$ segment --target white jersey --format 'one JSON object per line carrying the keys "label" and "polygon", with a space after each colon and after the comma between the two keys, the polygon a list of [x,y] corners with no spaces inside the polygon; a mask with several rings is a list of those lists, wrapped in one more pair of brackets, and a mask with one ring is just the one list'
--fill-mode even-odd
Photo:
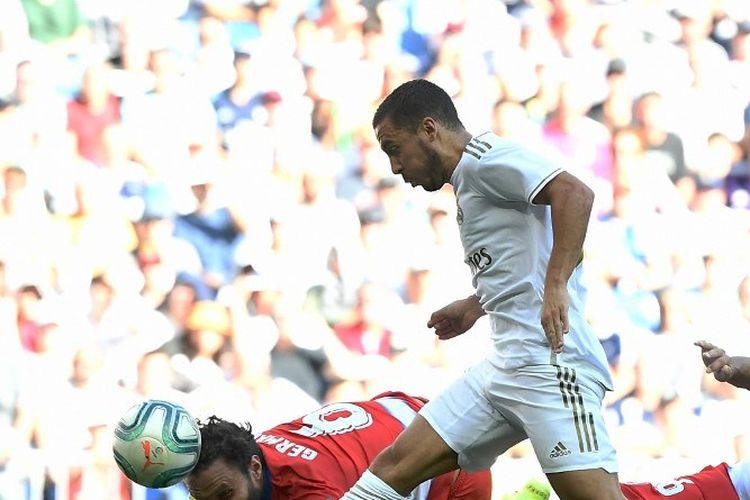
{"label": "white jersey", "polygon": [[734,487],[740,500],[750,500],[750,461],[745,460],[728,467],[728,472]]}
{"label": "white jersey", "polygon": [[565,336],[563,352],[554,356],[540,323],[545,277],[553,241],[550,206],[534,205],[531,200],[563,170],[532,151],[489,132],[471,138],[451,178],[457,201],[457,220],[467,263],[473,275],[473,284],[482,306],[490,318],[495,349],[488,360],[501,369],[514,369],[524,366],[555,363],[567,364],[591,375],[610,390],[612,383],[604,350],[583,315],[584,288],[579,282],[581,266],[577,266],[568,283],[570,332]]}

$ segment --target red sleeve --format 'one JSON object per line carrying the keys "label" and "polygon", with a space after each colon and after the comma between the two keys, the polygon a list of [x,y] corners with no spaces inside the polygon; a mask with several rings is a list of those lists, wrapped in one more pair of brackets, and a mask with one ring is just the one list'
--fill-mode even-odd
{"label": "red sleeve", "polygon": [[681,477],[674,480],[656,484],[644,483],[630,484],[622,483],[621,488],[627,500],[655,500],[668,498],[672,500],[739,500],[728,473],[728,465],[723,463],[716,467],[708,466],[696,474]]}

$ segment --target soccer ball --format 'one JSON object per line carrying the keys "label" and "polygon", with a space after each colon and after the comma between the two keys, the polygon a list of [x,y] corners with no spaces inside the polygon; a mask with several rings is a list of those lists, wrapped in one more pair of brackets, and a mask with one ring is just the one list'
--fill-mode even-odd
{"label": "soccer ball", "polygon": [[180,482],[195,466],[199,458],[201,443],[201,435],[195,419],[180,405],[161,400],[147,400],[128,409],[117,423],[114,433],[113,453],[115,461],[122,471],[131,481],[150,488],[163,488]]}

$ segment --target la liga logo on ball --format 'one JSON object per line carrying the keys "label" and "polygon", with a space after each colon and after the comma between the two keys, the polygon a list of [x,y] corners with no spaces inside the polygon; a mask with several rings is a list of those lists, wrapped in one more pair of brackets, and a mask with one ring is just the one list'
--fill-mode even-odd
{"label": "la liga logo on ball", "polygon": [[164,451],[163,447],[157,443],[152,452],[152,445],[153,441],[147,438],[141,441],[143,448],[145,460],[142,470],[143,472],[149,467],[153,465],[165,465],[164,462],[157,461],[159,456],[163,455]]}
{"label": "la liga logo on ball", "polygon": [[113,455],[118,467],[131,481],[150,488],[163,488],[178,483],[190,473],[197,463],[200,453],[201,441],[200,432],[195,419],[181,406],[164,400],[147,400],[132,407],[125,412],[116,425],[114,433]]}

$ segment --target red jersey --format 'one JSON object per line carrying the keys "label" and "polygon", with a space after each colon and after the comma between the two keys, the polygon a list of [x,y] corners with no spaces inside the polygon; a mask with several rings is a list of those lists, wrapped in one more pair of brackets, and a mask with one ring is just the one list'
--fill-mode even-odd
{"label": "red jersey", "polygon": [[621,488],[627,500],[655,500],[667,498],[675,500],[740,500],[730,478],[727,464],[723,463],[716,467],[708,466],[694,475],[682,476],[672,481],[656,484],[645,483],[629,484],[621,483]]}
{"label": "red jersey", "polygon": [[119,100],[113,96],[109,96],[102,112],[94,115],[85,104],[78,100],[69,101],[67,106],[68,114],[68,129],[76,134],[78,150],[81,156],[99,165],[105,162],[106,157],[103,135],[107,127],[118,122],[120,118],[120,107]]}
{"label": "red jersey", "polygon": [[[315,500],[338,499],[355,483],[380,451],[393,442],[424,404],[423,400],[400,393],[384,393],[369,401],[345,403],[332,403],[291,422],[282,424],[260,434],[256,439],[262,450],[270,475],[272,487],[271,500],[294,499]],[[475,500],[489,500],[491,492],[491,480],[489,471],[470,473],[461,471],[442,475],[419,486],[417,499],[426,500],[470,499]]]}

